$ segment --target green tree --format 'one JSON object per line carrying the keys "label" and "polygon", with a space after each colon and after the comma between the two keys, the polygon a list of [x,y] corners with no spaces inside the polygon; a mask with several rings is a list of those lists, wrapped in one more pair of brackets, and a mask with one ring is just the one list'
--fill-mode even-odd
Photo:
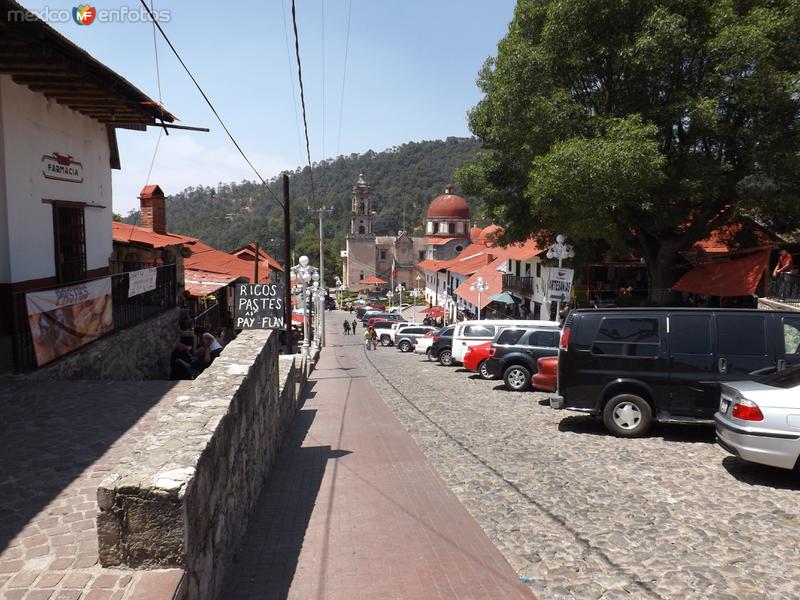
{"label": "green tree", "polygon": [[665,290],[675,282],[678,254],[736,215],[748,214],[783,231],[797,227],[800,210],[798,189],[800,32],[800,2],[790,0],[519,0],[507,36],[499,42],[497,56],[486,61],[477,81],[485,96],[469,114],[470,128],[483,144],[479,159],[459,169],[457,177],[466,191],[484,197],[486,212],[507,229],[503,241],[524,240],[532,231],[547,236],[563,231],[576,240],[605,240],[611,248],[634,248],[647,262],[653,300],[664,300]]}

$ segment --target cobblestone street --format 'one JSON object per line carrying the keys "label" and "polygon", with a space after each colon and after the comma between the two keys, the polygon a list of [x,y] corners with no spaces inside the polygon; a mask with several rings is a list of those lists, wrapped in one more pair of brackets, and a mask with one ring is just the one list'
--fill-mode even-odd
{"label": "cobblestone street", "polygon": [[365,369],[384,398],[440,474],[517,571],[541,598],[800,598],[800,509],[796,506],[800,482],[794,473],[738,462],[714,444],[714,428],[656,427],[648,438],[629,440],[614,438],[590,417],[550,409],[542,394],[507,392],[499,381],[484,381],[460,368],[446,368],[413,354],[403,354],[391,347],[368,353]]}

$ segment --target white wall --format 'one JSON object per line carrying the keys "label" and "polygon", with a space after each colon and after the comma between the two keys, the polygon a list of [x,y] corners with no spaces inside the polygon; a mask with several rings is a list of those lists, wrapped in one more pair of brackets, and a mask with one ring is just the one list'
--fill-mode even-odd
{"label": "white wall", "polygon": [[[16,282],[55,276],[55,266],[52,215],[52,206],[41,199],[82,202],[104,208],[85,207],[87,270],[107,267],[112,250],[111,215],[112,208],[110,154],[106,129],[104,125],[13,82],[10,76],[0,75],[0,116],[2,136],[1,169],[4,174],[5,205],[7,213],[8,239],[0,238],[1,249],[8,248],[10,267],[7,281]],[[42,157],[54,153],[69,155],[82,164],[84,180],[81,184],[44,179]]]}
{"label": "white wall", "polygon": [[11,281],[10,276],[10,259],[8,249],[8,242],[9,228],[6,194],[6,179],[4,166],[4,144],[3,121],[2,117],[3,95],[2,83],[0,80],[0,283],[8,283]]}

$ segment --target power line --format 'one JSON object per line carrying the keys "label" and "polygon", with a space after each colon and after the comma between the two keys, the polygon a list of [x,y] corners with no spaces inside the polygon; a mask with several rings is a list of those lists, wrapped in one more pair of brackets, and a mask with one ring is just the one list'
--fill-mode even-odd
{"label": "power line", "polygon": [[292,102],[294,111],[294,121],[296,129],[296,139],[298,152],[299,156],[302,156],[301,138],[298,111],[294,83],[291,73],[292,65],[292,61],[289,43],[287,21],[284,3],[284,0],[281,0],[281,6],[283,19],[285,43],[286,48],[288,69],[287,74],[291,91]]}
{"label": "power line", "polygon": [[296,7],[295,0],[292,0],[292,21],[295,40],[295,49],[297,65],[303,121],[305,135],[307,159],[308,160],[310,180],[311,184],[312,202],[315,206],[315,193],[310,148],[306,110],[304,95],[304,88],[303,84],[301,62],[300,58],[299,39],[296,18]]}
{"label": "power line", "polygon": [[214,106],[209,99],[197,81],[160,25],[152,12],[144,0],[140,0],[140,2],[174,54],[194,84],[235,147],[279,206],[284,206],[278,198],[244,152],[227,127]]}
{"label": "power line", "polygon": [[346,37],[345,50],[344,65],[340,104],[340,110],[338,128],[336,156],[338,156],[340,151],[340,147],[342,124],[346,77],[347,73],[347,68],[349,45],[350,30],[351,16],[352,0],[348,0],[348,11]]}
{"label": "power line", "polygon": [[322,0],[321,22],[322,26],[321,44],[322,50],[322,151],[321,160],[326,159],[325,150],[325,112],[326,107],[325,96],[325,0]]}

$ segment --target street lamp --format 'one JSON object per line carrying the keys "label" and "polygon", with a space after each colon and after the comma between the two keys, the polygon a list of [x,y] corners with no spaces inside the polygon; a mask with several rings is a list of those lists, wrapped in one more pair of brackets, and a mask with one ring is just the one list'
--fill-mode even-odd
{"label": "street lamp", "polygon": [[392,307],[392,303],[393,293],[390,289],[386,294],[389,302],[389,306],[390,308]]}
{"label": "street lamp", "polygon": [[402,293],[404,289],[404,288],[403,284],[398,284],[395,289],[399,294],[399,304],[402,305]]}
{"label": "street lamp", "polygon": [[299,290],[303,307],[303,326],[304,336],[302,348],[304,356],[309,357],[309,337],[308,300],[310,283],[315,277],[318,282],[319,274],[315,267],[309,265],[309,258],[304,255],[299,258],[299,264],[291,267],[290,272],[299,281],[301,285],[293,287],[293,291]]}
{"label": "street lamp", "polygon": [[475,282],[470,285],[470,291],[477,291],[477,298],[478,320],[480,320],[481,316],[481,294],[489,289],[489,285],[479,276]]}
{"label": "street lamp", "polygon": [[414,322],[416,322],[417,310],[417,302],[421,292],[420,283],[422,278],[418,273],[415,278],[416,282],[414,301],[414,309],[413,313],[414,317]]}
{"label": "street lamp", "polygon": [[[569,258],[573,258],[575,254],[573,247],[565,243],[566,237],[562,234],[558,234],[556,237],[556,243],[549,247],[546,254],[547,258],[558,258],[558,268],[561,269],[563,260]],[[556,302],[556,322],[559,318],[561,300],[559,298]]]}

